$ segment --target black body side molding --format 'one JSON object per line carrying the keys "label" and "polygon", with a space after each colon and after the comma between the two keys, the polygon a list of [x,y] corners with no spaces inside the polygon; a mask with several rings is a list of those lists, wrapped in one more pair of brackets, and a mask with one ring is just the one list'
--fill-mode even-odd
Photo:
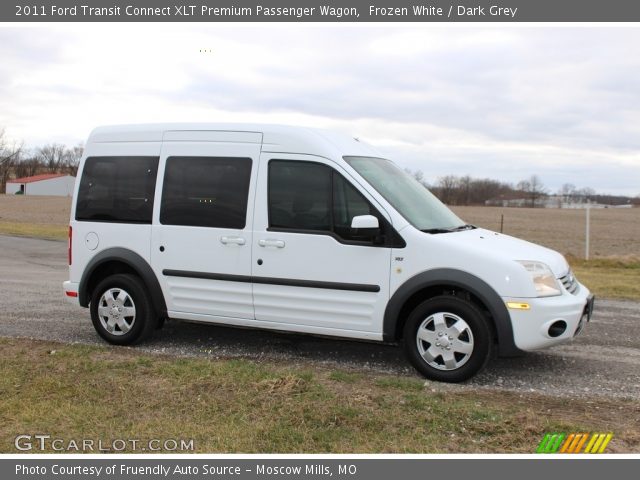
{"label": "black body side molding", "polygon": [[88,264],[83,273],[79,286],[79,302],[81,306],[88,307],[90,300],[89,284],[89,280],[96,269],[108,262],[116,261],[127,265],[137,273],[146,285],[156,312],[160,317],[165,316],[167,311],[166,304],[160,285],[155,274],[150,266],[144,258],[130,250],[122,248],[109,248],[96,255]]}
{"label": "black body side molding", "polygon": [[498,339],[498,353],[502,356],[516,356],[524,353],[515,345],[510,317],[502,298],[485,282],[476,276],[462,271],[451,269],[436,269],[423,272],[413,277],[400,286],[388,302],[384,315],[383,332],[383,340],[392,342],[397,341],[396,331],[400,313],[406,301],[415,293],[425,288],[441,286],[464,289],[478,298],[486,307],[492,316]]}
{"label": "black body side molding", "polygon": [[167,276],[204,279],[248,283],[276,285],[313,288],[351,291],[370,292],[380,292],[380,286],[371,284],[361,284],[334,282],[305,280],[252,276],[227,274],[174,270],[169,270],[165,269],[162,274]]}

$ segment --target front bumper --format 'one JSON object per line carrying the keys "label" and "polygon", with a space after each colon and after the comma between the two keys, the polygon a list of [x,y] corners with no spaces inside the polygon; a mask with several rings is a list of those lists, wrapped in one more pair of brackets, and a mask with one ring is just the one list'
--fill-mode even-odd
{"label": "front bumper", "polygon": [[67,302],[77,306],[79,306],[79,298],[78,294],[79,290],[79,284],[75,282],[65,281],[63,284],[64,297]]}
{"label": "front bumper", "polygon": [[590,319],[593,311],[594,297],[584,285],[580,284],[578,290],[575,295],[565,291],[562,295],[552,297],[536,298],[519,298],[503,297],[505,303],[525,303],[529,305],[530,309],[508,309],[511,319],[515,345],[520,349],[526,351],[536,350],[569,341],[581,332],[585,325]]}

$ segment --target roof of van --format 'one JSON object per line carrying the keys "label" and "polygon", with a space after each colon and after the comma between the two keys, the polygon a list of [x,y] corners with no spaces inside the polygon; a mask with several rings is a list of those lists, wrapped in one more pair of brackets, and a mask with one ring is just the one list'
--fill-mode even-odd
{"label": "roof of van", "polygon": [[[330,156],[334,154],[343,155],[382,156],[375,148],[353,137],[327,130],[304,127],[266,124],[218,123],[163,123],[161,124],[144,124],[104,126],[93,129],[87,143],[137,142],[186,141],[202,141],[256,143],[262,143],[262,151],[269,152],[309,154],[313,155]],[[232,132],[242,133],[237,135]]]}

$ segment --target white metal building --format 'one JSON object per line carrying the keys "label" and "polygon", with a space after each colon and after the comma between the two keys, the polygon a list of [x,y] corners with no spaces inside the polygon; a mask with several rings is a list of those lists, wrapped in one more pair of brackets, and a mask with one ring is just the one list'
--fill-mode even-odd
{"label": "white metal building", "polygon": [[39,195],[62,196],[72,196],[75,182],[75,177],[63,174],[44,174],[34,176],[15,179],[7,181],[6,186],[6,195],[16,194],[20,192],[25,195]]}

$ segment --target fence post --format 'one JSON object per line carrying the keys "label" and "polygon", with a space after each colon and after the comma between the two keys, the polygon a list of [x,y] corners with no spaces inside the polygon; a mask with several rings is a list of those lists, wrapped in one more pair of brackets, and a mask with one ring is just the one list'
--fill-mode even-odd
{"label": "fence post", "polygon": [[589,260],[590,238],[590,203],[587,203],[586,210],[586,214],[585,237],[585,260]]}
{"label": "fence post", "polygon": [[500,233],[503,233],[504,219],[504,214],[501,214],[500,231]]}

